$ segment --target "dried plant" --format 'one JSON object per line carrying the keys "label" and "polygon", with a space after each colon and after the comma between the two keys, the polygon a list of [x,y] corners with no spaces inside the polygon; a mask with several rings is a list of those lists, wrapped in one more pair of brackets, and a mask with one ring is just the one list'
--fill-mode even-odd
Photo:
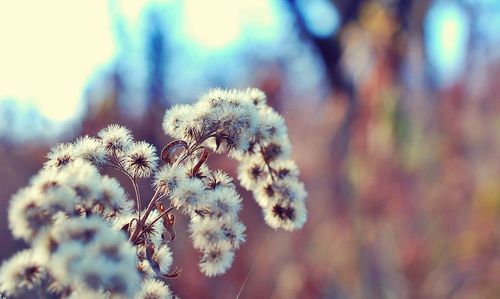
{"label": "dried plant", "polygon": [[[48,154],[48,160],[40,172],[31,179],[29,186],[22,189],[13,196],[9,209],[9,226],[14,236],[29,243],[30,248],[19,252],[3,264],[0,270],[0,289],[6,296],[17,296],[28,290],[39,290],[50,297],[79,298],[173,298],[165,280],[179,275],[177,268],[172,269],[173,258],[169,245],[175,238],[175,211],[189,219],[189,232],[193,245],[201,254],[199,269],[208,276],[222,274],[230,267],[235,252],[245,240],[245,227],[238,217],[241,206],[241,199],[231,178],[221,170],[211,171],[206,164],[210,152],[223,153],[240,161],[238,177],[243,187],[253,191],[256,201],[262,208],[265,222],[271,227],[292,230],[301,228],[306,220],[305,198],[307,193],[298,178],[299,171],[290,157],[290,146],[283,118],[267,105],[264,93],[256,89],[242,91],[214,89],[208,92],[194,105],[179,105],[165,112],[163,124],[164,132],[175,139],[163,149],[159,158],[154,147],[145,141],[135,141],[129,129],[118,125],[110,125],[99,132],[97,137],[84,136],[73,143],[56,145]],[[127,177],[133,186],[134,194],[130,197],[116,179],[100,173],[105,167],[116,169]],[[152,177],[153,196],[144,208],[137,180]],[[164,165],[158,168],[160,157]]]}

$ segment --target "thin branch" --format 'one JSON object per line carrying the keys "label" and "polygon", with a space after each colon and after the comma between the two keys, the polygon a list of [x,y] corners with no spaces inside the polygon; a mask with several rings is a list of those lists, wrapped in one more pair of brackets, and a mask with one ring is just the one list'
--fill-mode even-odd
{"label": "thin branch", "polygon": [[138,218],[141,219],[141,199],[139,190],[139,186],[138,185],[135,177],[133,177],[132,180],[133,185],[135,194],[136,196],[136,206],[138,214]]}
{"label": "thin branch", "polygon": [[111,160],[109,165],[114,168],[119,170],[125,174],[130,180],[133,186],[135,194],[136,207],[139,219],[141,218],[141,201],[139,188],[137,182],[136,177],[131,175],[128,171],[126,171],[123,165],[117,155],[115,149],[113,152],[113,157],[115,161]]}
{"label": "thin branch", "polygon": [[263,242],[261,242],[257,251],[256,255],[253,260],[252,264],[246,276],[238,293],[235,299],[239,299],[240,295],[242,294],[243,290],[247,283],[252,272],[261,253],[263,244],[265,244],[270,234],[270,231],[268,230],[265,238]]}
{"label": "thin branch", "polygon": [[[130,241],[131,241],[138,230],[139,228],[140,230],[139,221],[137,218],[133,218],[129,223],[128,225],[129,225],[127,229],[127,233],[130,235],[129,240]],[[132,224],[135,220],[137,223],[135,230],[131,233],[130,232],[131,228],[132,230]]]}
{"label": "thin branch", "polygon": [[175,164],[178,165],[191,155],[198,150],[202,143],[208,139],[209,138],[214,137],[218,134],[217,133],[216,131],[209,131],[206,135],[202,137],[188,148],[188,149],[183,152],[182,156],[178,158]]}
{"label": "thin branch", "polygon": [[144,214],[143,218],[141,220],[142,223],[145,223],[150,213],[154,207],[156,203],[160,197],[162,196],[158,197],[158,195],[160,192],[160,188],[156,188],[155,192],[153,196],[149,202]]}
{"label": "thin branch", "polygon": [[165,215],[174,209],[174,207],[169,207],[169,209],[168,209],[163,212],[158,216],[149,224],[143,229],[141,231],[137,236],[136,238],[135,236],[134,242],[138,239],[147,231],[159,220]]}
{"label": "thin branch", "polygon": [[264,153],[263,147],[259,140],[258,144],[260,148],[260,153],[261,151],[262,156],[267,167],[270,175],[273,182],[274,184],[275,180],[273,173],[273,170],[271,166]]}

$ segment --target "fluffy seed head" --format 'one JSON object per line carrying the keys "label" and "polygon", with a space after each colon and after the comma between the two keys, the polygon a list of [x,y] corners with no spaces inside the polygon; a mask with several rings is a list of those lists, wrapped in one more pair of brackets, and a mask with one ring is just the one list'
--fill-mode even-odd
{"label": "fluffy seed head", "polygon": [[199,266],[201,271],[206,275],[210,277],[225,273],[232,263],[234,257],[234,253],[231,249],[219,248],[211,248],[203,253],[203,256],[200,262]]}
{"label": "fluffy seed head", "polygon": [[115,124],[111,124],[106,127],[99,132],[98,135],[101,139],[105,150],[108,155],[114,155],[112,154],[120,155],[129,149],[133,144],[133,138],[130,130],[123,126]]}
{"label": "fluffy seed head", "polygon": [[190,121],[194,112],[192,106],[188,105],[176,105],[171,108],[167,110],[164,116],[162,126],[165,134],[177,139],[183,139],[186,137],[188,128],[193,124]]}
{"label": "fluffy seed head", "polygon": [[205,196],[204,193],[204,186],[202,181],[196,178],[189,179],[183,180],[181,184],[173,191],[172,196],[172,202],[175,208],[179,209],[184,213],[190,213],[194,212],[199,208],[202,203]]}
{"label": "fluffy seed head", "polygon": [[65,166],[66,164],[75,159],[76,155],[74,149],[74,145],[70,143],[62,143],[64,144],[59,144],[53,147],[50,151],[47,156],[48,161],[44,165],[44,167],[55,167],[60,168]]}
{"label": "fluffy seed head", "polygon": [[185,171],[182,167],[174,165],[164,165],[155,174],[154,187],[159,188],[164,187],[166,192],[171,192],[177,188],[182,182],[182,181],[186,179],[186,175]]}
{"label": "fluffy seed head", "polygon": [[122,158],[122,162],[125,168],[133,177],[149,177],[157,167],[158,159],[155,148],[150,144],[141,140],[140,142],[135,142]]}
{"label": "fluffy seed head", "polygon": [[97,166],[104,164],[106,159],[106,153],[105,148],[101,140],[94,137],[85,136],[77,139],[74,145],[74,153],[77,157],[82,158],[88,161]]}
{"label": "fluffy seed head", "polygon": [[247,190],[253,190],[258,184],[267,179],[268,175],[269,175],[264,161],[261,156],[257,156],[249,157],[241,161],[238,167],[238,178],[242,187],[243,187]]}
{"label": "fluffy seed head", "polygon": [[2,292],[9,296],[15,295],[26,289],[30,290],[40,285],[42,279],[45,275],[45,272],[42,261],[38,260],[34,251],[27,249],[29,250],[24,250],[16,254],[8,260],[3,262],[2,266],[0,268],[0,292]]}
{"label": "fluffy seed head", "polygon": [[275,201],[267,206],[264,210],[264,218],[267,224],[271,227],[275,229],[281,228],[290,231],[302,228],[307,219],[307,212],[303,201],[293,202],[279,201]]}
{"label": "fluffy seed head", "polygon": [[167,285],[160,280],[152,279],[147,279],[143,282],[141,290],[135,297],[135,299],[168,299],[173,298],[171,293]]}

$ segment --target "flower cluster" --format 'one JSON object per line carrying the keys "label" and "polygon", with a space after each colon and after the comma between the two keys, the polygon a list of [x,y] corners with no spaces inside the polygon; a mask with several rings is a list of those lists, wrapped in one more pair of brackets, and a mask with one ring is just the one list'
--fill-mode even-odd
{"label": "flower cluster", "polygon": [[[196,104],[176,106],[166,112],[163,123],[164,132],[175,139],[163,149],[159,158],[154,146],[144,141],[135,141],[129,129],[118,125],[110,125],[99,132],[96,137],[84,136],[71,143],[60,144],[53,147],[47,156],[48,160],[38,174],[31,179],[29,185],[15,193],[9,207],[9,226],[14,236],[27,242],[31,247],[18,253],[3,263],[0,269],[0,293],[9,296],[21,296],[26,290],[48,292],[51,297],[72,298],[167,298],[174,297],[165,281],[180,275],[178,268],[172,269],[173,259],[170,247],[177,234],[174,228],[176,213],[189,219],[189,232],[193,245],[201,254],[199,268],[207,277],[222,274],[231,266],[236,251],[245,240],[245,227],[239,219],[242,200],[231,177],[223,171],[211,171],[206,164],[210,152],[223,153],[240,161],[238,176],[243,187],[254,192],[255,199],[263,209],[265,221],[272,227],[292,230],[302,227],[306,219],[305,201],[306,194],[303,185],[298,179],[298,168],[290,158],[290,146],[283,118],[267,105],[265,95],[257,89],[223,91],[217,89],[207,92]],[[134,189],[130,196],[116,178],[101,174],[107,168],[116,170],[129,180]],[[138,180],[151,177],[154,196],[145,202],[141,197]],[[160,158],[165,164],[159,167]]]}
{"label": "flower cluster", "polygon": [[218,152],[225,152],[240,161],[238,172],[238,177],[242,186],[246,189],[252,191],[257,202],[263,209],[264,218],[267,224],[274,228],[282,228],[286,230],[300,229],[306,221],[305,199],[307,195],[303,185],[298,179],[299,171],[294,161],[290,159],[291,148],[284,120],[279,114],[266,104],[266,95],[257,89],[248,89],[243,91],[214,89],[202,96],[199,102],[193,105],[181,105],[173,107],[165,115],[163,123],[164,131],[172,137],[187,141],[195,148],[201,145]]}

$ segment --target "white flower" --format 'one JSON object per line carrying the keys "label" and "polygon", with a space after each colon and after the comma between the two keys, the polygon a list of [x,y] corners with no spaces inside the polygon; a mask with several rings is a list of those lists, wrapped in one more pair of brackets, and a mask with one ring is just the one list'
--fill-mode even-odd
{"label": "white flower", "polygon": [[266,180],[269,175],[264,161],[260,155],[255,156],[246,158],[241,161],[238,167],[238,178],[240,182],[241,186],[247,190],[252,190],[261,182]]}
{"label": "white flower", "polygon": [[172,202],[174,207],[180,210],[184,213],[188,213],[193,212],[200,207],[203,202],[205,195],[203,182],[196,178],[189,179],[183,180],[181,184],[173,191],[172,196]]}
{"label": "white flower", "polygon": [[238,213],[241,209],[241,197],[234,188],[223,187],[219,187],[214,190],[207,191],[207,198],[209,213],[211,217],[220,218],[236,218]]}
{"label": "white flower", "polygon": [[280,159],[289,159],[291,151],[291,146],[287,136],[281,136],[279,137],[274,137],[261,143],[262,147],[261,148],[261,153],[265,161],[271,162]]}
{"label": "white flower", "polygon": [[85,136],[76,140],[74,147],[74,154],[78,157],[82,158],[89,161],[97,166],[104,164],[106,159],[106,153],[105,148],[101,140],[94,137]]}
{"label": "white flower", "polygon": [[135,296],[135,299],[168,299],[173,298],[172,294],[166,284],[159,280],[153,279],[147,279],[143,282],[141,291]]}
{"label": "white flower", "polygon": [[[219,152],[229,151],[231,155],[248,150],[250,140],[256,132],[258,121],[258,114],[254,104],[247,99],[245,95],[235,90],[228,90],[214,89],[207,92],[194,107],[197,114],[194,119],[194,123],[199,123],[201,134],[197,134],[203,136],[210,132],[216,133],[216,137],[208,140],[206,145]],[[189,137],[196,139],[196,133]]]}
{"label": "white flower", "polygon": [[[130,224],[132,220],[133,219],[138,217],[133,213],[126,213],[124,214],[120,214],[113,218],[110,224],[113,228],[114,230],[118,231],[123,230],[125,226]],[[132,228],[128,228],[129,231],[132,231]]]}
{"label": "white flower", "polygon": [[299,175],[299,170],[296,164],[293,160],[276,160],[272,162],[271,161],[270,165],[274,171],[273,173],[277,176],[278,179],[284,179],[288,177],[298,177]]}
{"label": "white flower", "polygon": [[270,107],[266,107],[259,110],[259,114],[258,137],[260,141],[264,141],[273,138],[282,138],[287,136],[287,129],[283,117],[276,112]]}
{"label": "white flower", "polygon": [[270,201],[273,200],[276,195],[275,191],[273,187],[272,181],[269,179],[270,182],[264,183],[259,184],[253,191],[253,196],[256,201],[259,205],[259,206],[263,208],[268,206]]}
{"label": "white flower", "polygon": [[64,144],[59,144],[53,147],[50,151],[47,156],[48,160],[44,165],[46,167],[55,167],[60,168],[65,166],[66,164],[75,159],[76,155],[74,151],[74,145],[70,143],[62,143]]}
{"label": "white flower", "polygon": [[17,294],[24,289],[32,289],[40,285],[42,279],[45,275],[43,264],[36,256],[32,250],[22,250],[8,260],[3,262],[0,271],[0,292],[3,292],[9,296]]}
{"label": "white flower", "polygon": [[133,137],[130,130],[123,126],[115,124],[111,124],[106,127],[99,132],[98,135],[101,139],[104,147],[108,155],[120,155],[124,152],[128,150],[133,144]]}
{"label": "white flower", "polygon": [[206,184],[209,189],[224,188],[222,187],[231,188],[235,188],[233,180],[228,174],[223,171],[219,170],[216,171],[212,172],[211,172],[207,179],[207,183]]}
{"label": "white flower", "polygon": [[73,190],[66,186],[59,186],[43,191],[33,187],[22,189],[13,196],[9,209],[9,226],[12,232],[15,237],[22,238],[28,241],[53,224],[60,213],[73,214],[77,200],[77,196]]}
{"label": "white flower", "polygon": [[307,195],[303,184],[295,177],[288,177],[284,179],[277,179],[274,181],[270,178],[264,183],[258,185],[256,190],[254,190],[254,197],[259,205],[262,207],[266,207],[272,202],[277,200],[295,202],[300,201],[304,201]]}
{"label": "white flower", "polygon": [[153,255],[153,260],[158,263],[161,272],[164,273],[168,273],[169,270],[173,262],[172,252],[171,251],[169,246],[165,244],[161,244],[155,251]]}
{"label": "white flower", "polygon": [[72,214],[78,201],[77,195],[74,190],[69,187],[65,185],[61,185],[47,190],[43,193],[43,196],[40,202],[43,208],[53,214],[55,214],[58,212],[64,212],[70,214]]}
{"label": "white flower", "polygon": [[259,89],[255,88],[249,88],[242,92],[243,93],[242,97],[245,97],[255,105],[259,107],[262,106],[266,105],[267,98],[264,92]]}
{"label": "white flower", "polygon": [[43,194],[38,190],[31,188],[25,188],[18,191],[12,198],[10,202],[8,217],[9,223],[9,227],[14,237],[23,239],[29,242],[34,237],[42,230],[46,229],[48,225],[52,223],[53,219],[53,215],[47,211],[44,210],[41,205]]}
{"label": "white flower", "polygon": [[122,162],[126,171],[130,173],[134,177],[149,177],[157,167],[158,159],[155,148],[150,144],[141,140],[140,142],[135,142],[133,146],[129,149],[121,159]]}
{"label": "white flower", "polygon": [[115,294],[131,297],[138,291],[140,284],[140,277],[136,269],[136,258],[135,251],[123,233],[114,231],[101,219],[96,217],[69,219],[54,227],[51,233],[52,243],[56,244],[55,249],[48,264],[51,272],[57,280],[67,284],[82,284],[87,288],[97,292],[101,290],[109,291]]}
{"label": "white flower", "polygon": [[169,247],[165,244],[161,244],[155,245],[153,251],[153,255],[151,256],[152,264],[148,259],[146,251],[146,245],[142,244],[136,245],[138,259],[137,268],[143,279],[153,278],[158,277],[158,271],[162,274],[167,274],[173,262],[172,253]]}
{"label": "white flower", "polygon": [[293,202],[277,200],[269,204],[264,210],[264,218],[267,224],[271,227],[275,229],[281,228],[290,231],[302,228],[307,219],[307,212],[305,207],[305,203],[302,201]]}
{"label": "white flower", "polygon": [[164,186],[166,188],[165,192],[171,192],[177,188],[182,182],[182,180],[186,179],[185,169],[179,166],[173,165],[168,165],[168,164],[161,167],[158,172],[155,173],[154,187],[159,188]]}
{"label": "white flower", "polygon": [[222,223],[218,220],[210,217],[206,217],[199,220],[190,222],[189,229],[191,234],[191,238],[193,243],[193,247],[198,250],[207,250],[211,248],[230,248],[232,247],[228,238],[224,235],[224,231],[220,228]]}
{"label": "white flower", "polygon": [[66,183],[63,178],[60,174],[60,169],[56,167],[47,167],[41,169],[37,174],[30,179],[30,183],[33,187],[38,189],[42,191],[45,191],[49,189],[54,187],[63,185]]}
{"label": "white flower", "polygon": [[[292,230],[301,228],[307,219],[305,201],[307,193],[298,178],[299,171],[294,161],[290,160],[291,147],[283,118],[266,104],[266,96],[261,90],[249,88],[245,90],[231,90],[213,89],[204,94],[196,104],[176,106],[166,112],[162,123],[165,133],[182,141],[186,147],[181,160],[157,169],[159,159],[153,146],[145,141],[135,142],[129,129],[118,125],[109,125],[98,133],[98,138],[86,136],[79,138],[72,144],[60,144],[51,149],[43,169],[31,179],[30,186],[15,194],[9,207],[9,226],[16,238],[22,238],[31,243],[32,249],[22,252],[3,264],[0,270],[0,292],[15,296],[20,288],[30,289],[39,283],[43,275],[47,275],[47,290],[55,295],[67,298],[173,298],[167,285],[155,279],[167,274],[173,263],[171,250],[164,238],[171,223],[170,215],[160,218],[160,207],[148,211],[141,211],[141,220],[125,191],[116,179],[101,175],[97,167],[108,163],[125,171],[134,180],[154,175],[153,186],[161,197],[190,219],[189,232],[194,248],[203,253],[199,265],[201,271],[209,277],[223,273],[231,266],[235,252],[245,240],[245,225],[237,219],[241,208],[241,199],[230,176],[220,170],[213,172],[208,169],[205,150],[209,149],[239,160],[238,177],[243,187],[252,191],[263,212],[265,222],[273,228]],[[142,231],[140,235],[132,234],[140,223]]]}
{"label": "white flower", "polygon": [[193,110],[192,106],[188,105],[176,105],[167,110],[164,116],[162,126],[165,133],[170,136],[177,139],[184,139],[186,136],[186,132],[189,126],[192,125],[192,118]]}
{"label": "white flower", "polygon": [[134,204],[127,196],[124,190],[116,179],[108,176],[103,176],[100,182],[100,196],[96,200],[96,206],[93,206],[95,210],[106,218],[110,217],[114,217],[118,214],[129,214],[132,212]]}
{"label": "white flower", "polygon": [[81,159],[77,159],[70,163],[60,172],[61,180],[66,182],[67,186],[73,188],[80,199],[81,202],[85,204],[85,202],[92,201],[99,196],[101,176],[96,167],[86,160]]}
{"label": "white flower", "polygon": [[225,273],[232,263],[234,255],[234,253],[231,249],[219,248],[211,248],[203,253],[203,256],[200,262],[199,266],[201,271],[206,275],[210,277]]}
{"label": "white flower", "polygon": [[56,298],[68,298],[72,293],[76,291],[76,286],[68,285],[69,284],[64,284],[59,281],[58,281],[49,273],[47,273],[48,279],[48,285],[46,289],[49,293],[56,295]]}
{"label": "white flower", "polygon": [[245,232],[246,228],[244,224],[239,221],[237,221],[233,219],[229,220],[227,220],[222,222],[222,224],[221,228],[225,237],[229,240],[233,249],[238,249],[241,244],[245,242],[246,238]]}

